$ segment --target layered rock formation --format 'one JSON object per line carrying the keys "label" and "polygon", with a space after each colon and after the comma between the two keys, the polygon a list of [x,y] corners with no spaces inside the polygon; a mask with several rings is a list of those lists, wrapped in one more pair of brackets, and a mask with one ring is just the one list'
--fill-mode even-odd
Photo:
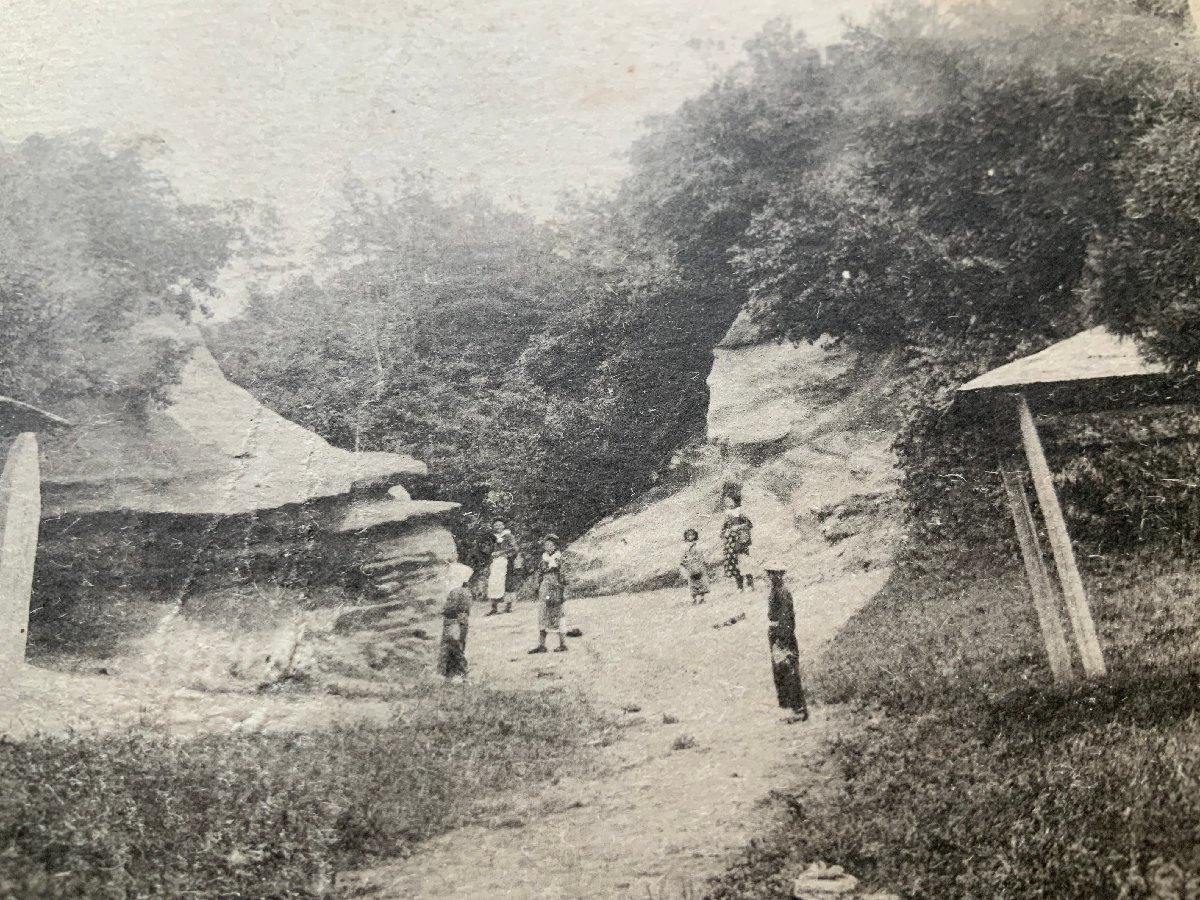
{"label": "layered rock formation", "polygon": [[[114,652],[156,633],[190,634],[189,618],[203,623],[203,629],[232,630],[251,653],[295,673],[299,651],[285,653],[265,647],[303,634],[305,647],[342,642],[362,630],[346,666],[375,668],[390,629],[410,627],[429,605],[445,596],[444,574],[457,559],[454,540],[442,520],[457,504],[411,499],[401,481],[426,474],[424,465],[406,454],[354,453],[331,446],[320,437],[266,408],[246,391],[228,381],[206,349],[197,345],[164,402],[92,405],[71,410],[74,427],[44,444],[44,507],[31,630],[35,652]],[[213,639],[218,669],[249,672],[232,641]],[[197,640],[180,639],[170,652],[179,660]],[[384,605],[387,611],[347,618],[349,610]],[[220,616],[205,615],[204,609],[222,609]]]}

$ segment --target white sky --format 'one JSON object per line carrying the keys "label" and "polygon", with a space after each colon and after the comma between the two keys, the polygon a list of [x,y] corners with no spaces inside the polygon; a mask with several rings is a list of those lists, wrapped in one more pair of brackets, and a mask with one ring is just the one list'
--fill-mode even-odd
{"label": "white sky", "polygon": [[836,38],[843,14],[861,16],[871,0],[597,0],[593,3],[557,0],[0,0],[0,139],[19,140],[30,134],[92,128],[167,151],[161,164],[189,200],[245,199],[274,203],[288,225],[300,234],[311,233],[348,171],[363,176],[426,168],[456,186],[477,186],[503,201],[544,216],[552,213],[562,190],[610,188],[624,171],[619,155],[637,135],[644,116],[668,111],[709,85],[714,74],[736,59],[745,40],[772,16],[787,15],[816,42]]}

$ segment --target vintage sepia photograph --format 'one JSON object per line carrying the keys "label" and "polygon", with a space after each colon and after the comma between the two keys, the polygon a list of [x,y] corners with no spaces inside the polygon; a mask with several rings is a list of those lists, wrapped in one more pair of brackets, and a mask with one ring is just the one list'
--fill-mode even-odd
{"label": "vintage sepia photograph", "polygon": [[1200,1],[1179,0],[0,0],[0,900],[1200,900]]}

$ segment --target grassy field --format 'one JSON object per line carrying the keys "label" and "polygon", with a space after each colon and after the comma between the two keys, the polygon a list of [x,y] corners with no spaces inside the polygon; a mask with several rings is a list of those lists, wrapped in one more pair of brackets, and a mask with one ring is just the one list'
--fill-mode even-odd
{"label": "grassy field", "polygon": [[812,679],[820,697],[855,708],[857,725],[829,749],[835,789],[779,796],[786,823],[748,848],[735,866],[711,887],[711,896],[724,900],[791,897],[791,876],[816,858],[843,865],[869,886],[911,898],[1048,898],[1070,899],[1200,898],[1200,579],[1181,564],[1141,561],[1091,574],[1089,587],[1111,675],[1103,681],[1058,691],[1050,686],[1032,609],[1017,572],[985,578],[910,580],[899,574],[841,633]]}
{"label": "grassy field", "polygon": [[405,855],[421,841],[471,820],[490,797],[550,778],[586,760],[590,746],[607,739],[607,728],[578,697],[564,693],[487,691],[473,688],[437,687],[419,696],[387,727],[358,726],[291,735],[216,735],[188,741],[142,733],[108,737],[42,737],[19,743],[0,742],[0,898],[247,897],[324,897],[334,892],[338,872],[375,859]]}

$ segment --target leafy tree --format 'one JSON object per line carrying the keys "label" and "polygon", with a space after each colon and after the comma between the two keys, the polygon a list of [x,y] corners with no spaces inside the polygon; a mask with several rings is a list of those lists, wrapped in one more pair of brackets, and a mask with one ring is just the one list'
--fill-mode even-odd
{"label": "leafy tree", "polygon": [[409,452],[429,464],[437,495],[476,505],[478,483],[487,482],[515,497],[515,512],[530,528],[563,527],[544,506],[547,452],[565,435],[552,422],[551,403],[537,384],[522,376],[518,364],[530,342],[552,317],[567,315],[590,290],[589,267],[563,253],[553,232],[477,197],[453,204],[441,204],[417,185],[383,194],[353,183],[347,186],[346,202],[325,240],[326,277],[297,276],[280,293],[256,295],[243,316],[213,331],[213,341],[233,378],[256,391],[272,408],[347,448]]}
{"label": "leafy tree", "polygon": [[[900,444],[919,536],[962,535],[989,461],[967,435],[939,428],[955,386],[975,374],[1079,329],[1092,315],[1152,339],[1146,305],[1134,303],[1142,249],[1163,245],[1156,269],[1181,276],[1159,292],[1178,320],[1165,331],[1185,342],[1189,258],[1176,237],[1192,226],[1187,176],[1153,180],[1168,160],[1189,161],[1190,86],[1177,90],[1178,3],[1060,0],[1040,8],[1010,0],[992,0],[944,10],[913,3],[894,4],[824,57],[783,23],[771,23],[748,47],[748,60],[673,114],[654,120],[630,154],[632,172],[614,198],[579,209],[558,234],[476,201],[444,207],[417,189],[386,197],[354,186],[327,245],[335,272],[319,280],[296,280],[282,295],[257,298],[245,320],[221,330],[232,365],[276,407],[347,446],[410,450],[431,464],[445,493],[461,498],[481,476],[512,490],[524,522],[575,534],[645,490],[673,451],[702,432],[712,349],[744,306],[769,335],[799,341],[827,336],[902,363],[894,399],[908,423]],[[1139,203],[1162,220],[1127,213]]]}
{"label": "leafy tree", "polygon": [[0,332],[6,337],[0,352],[0,392],[52,407],[73,397],[152,392],[172,378],[182,347],[171,324],[187,322],[199,302],[216,294],[216,279],[243,235],[235,211],[183,204],[165,178],[148,169],[134,149],[108,151],[86,137],[32,138],[18,145],[0,146]]}

